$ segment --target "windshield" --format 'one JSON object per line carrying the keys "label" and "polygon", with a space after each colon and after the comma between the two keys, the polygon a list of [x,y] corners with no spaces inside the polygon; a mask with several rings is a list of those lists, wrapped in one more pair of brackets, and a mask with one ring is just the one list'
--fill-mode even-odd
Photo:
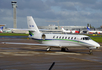
{"label": "windshield", "polygon": [[85,37],[81,38],[81,40],[90,40],[92,38],[88,37]]}

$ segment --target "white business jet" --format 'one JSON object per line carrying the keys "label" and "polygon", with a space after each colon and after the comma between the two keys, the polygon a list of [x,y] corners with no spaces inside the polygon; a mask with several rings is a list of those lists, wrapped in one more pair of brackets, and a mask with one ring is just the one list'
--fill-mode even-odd
{"label": "white business jet", "polygon": [[69,49],[66,48],[71,48],[72,47],[76,48],[83,47],[87,48],[91,51],[88,52],[92,53],[92,49],[96,49],[100,47],[100,45],[96,42],[91,39],[87,36],[83,35],[79,35],[67,34],[45,34],[40,32],[35,22],[32,17],[33,16],[27,16],[27,20],[28,26],[29,30],[28,28],[29,32],[29,38],[31,38],[35,40],[37,40],[41,42],[41,44],[27,43],[20,43],[8,42],[4,42],[2,43],[9,44],[13,44],[28,45],[34,45],[45,46],[49,47],[47,49],[47,51],[51,51],[49,50],[53,47],[57,47],[61,48],[61,51],[65,51]]}

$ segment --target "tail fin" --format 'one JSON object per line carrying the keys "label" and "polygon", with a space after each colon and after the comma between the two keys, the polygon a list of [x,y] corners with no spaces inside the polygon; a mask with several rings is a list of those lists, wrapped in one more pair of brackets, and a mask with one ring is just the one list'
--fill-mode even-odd
{"label": "tail fin", "polygon": [[88,26],[87,29],[89,31],[91,31]]}
{"label": "tail fin", "polygon": [[32,30],[30,31],[34,30],[34,31],[39,33],[40,32],[32,16],[27,16],[27,20],[28,28]]}
{"label": "tail fin", "polygon": [[3,30],[3,26],[2,25],[1,30]]}
{"label": "tail fin", "polygon": [[62,26],[62,31],[65,32],[66,31]]}

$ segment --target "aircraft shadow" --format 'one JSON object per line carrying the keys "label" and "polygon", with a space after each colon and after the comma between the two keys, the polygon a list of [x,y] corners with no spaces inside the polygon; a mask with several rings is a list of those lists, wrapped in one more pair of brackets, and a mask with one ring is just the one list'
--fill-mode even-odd
{"label": "aircraft shadow", "polygon": [[47,52],[51,53],[60,52],[72,53],[85,54],[89,54],[88,50],[80,50],[82,49],[78,50],[69,50],[67,51],[55,50],[46,51],[46,49],[33,49],[23,48],[19,48],[19,50],[31,51],[40,52]]}

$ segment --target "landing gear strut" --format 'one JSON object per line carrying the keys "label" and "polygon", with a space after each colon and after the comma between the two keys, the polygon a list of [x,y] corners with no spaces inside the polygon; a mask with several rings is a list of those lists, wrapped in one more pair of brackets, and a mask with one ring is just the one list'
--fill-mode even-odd
{"label": "landing gear strut", "polygon": [[91,48],[89,51],[89,54],[93,54],[93,52]]}
{"label": "landing gear strut", "polygon": [[64,52],[69,50],[67,49],[69,48],[61,48],[61,51],[65,51]]}
{"label": "landing gear strut", "polygon": [[48,46],[47,51],[50,51],[51,47],[49,47]]}

